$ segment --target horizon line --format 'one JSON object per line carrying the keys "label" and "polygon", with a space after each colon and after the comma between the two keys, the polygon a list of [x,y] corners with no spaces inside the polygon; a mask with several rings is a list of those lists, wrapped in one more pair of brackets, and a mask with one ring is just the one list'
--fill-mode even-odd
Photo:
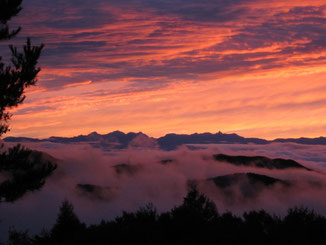
{"label": "horizon line", "polygon": [[214,135],[218,134],[231,135],[236,135],[244,138],[249,139],[251,138],[264,140],[269,141],[274,141],[280,139],[303,139],[301,138],[310,139],[325,138],[326,136],[306,137],[308,136],[292,137],[288,137],[284,138],[282,137],[278,137],[271,139],[269,139],[257,137],[252,136],[248,137],[243,136],[237,133],[227,132],[225,133],[221,131],[215,132],[217,133],[210,132],[205,131],[207,132],[198,133],[200,132],[188,133],[172,133],[174,132],[164,134],[164,135],[158,137],[154,137],[141,131],[136,132],[132,131],[126,132],[119,130],[113,130],[113,131],[106,133],[101,134],[96,131],[93,131],[87,134],[82,134],[70,136],[62,136],[54,135],[47,137],[38,137],[18,136],[10,136],[4,137],[1,139],[0,137],[0,140],[3,140],[7,138],[28,138],[33,139],[44,140],[52,138],[72,138],[82,136],[88,136],[95,133],[102,136],[110,134],[116,132],[120,132],[124,134],[128,134],[132,133],[137,134],[143,134],[151,138],[158,139],[172,134],[177,135],[186,135],[188,136],[198,134],[210,134]]}

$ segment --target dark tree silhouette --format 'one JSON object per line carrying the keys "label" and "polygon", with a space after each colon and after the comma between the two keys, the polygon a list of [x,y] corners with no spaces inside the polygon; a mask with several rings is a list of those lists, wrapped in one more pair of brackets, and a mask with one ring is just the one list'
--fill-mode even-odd
{"label": "dark tree silhouette", "polygon": [[[39,189],[44,185],[46,179],[57,167],[53,161],[44,161],[42,158],[42,153],[22,148],[20,145],[10,148],[6,151],[3,150],[3,145],[0,145],[0,171],[9,177],[6,180],[0,183],[0,202],[12,202],[23,196],[27,191],[31,191]],[[17,106],[24,101],[25,97],[24,93],[26,88],[33,85],[37,82],[37,76],[41,69],[37,67],[38,60],[44,45],[36,46],[32,46],[30,39],[27,37],[27,42],[22,51],[11,45],[9,47],[11,51],[11,64],[7,65],[2,62],[2,58],[0,55],[0,136],[8,131],[8,121],[11,117],[10,109]],[[21,28],[11,29],[9,23],[13,17],[17,16],[22,9],[22,0],[0,0],[0,41],[9,40],[13,38],[20,32]],[[13,233],[17,238],[19,234]]]}
{"label": "dark tree silhouette", "polygon": [[29,236],[27,231],[21,232],[12,229],[10,230],[9,231],[9,245],[33,245],[32,240]]}
{"label": "dark tree silhouette", "polygon": [[[186,197],[185,197],[182,205],[174,208],[171,212],[173,222],[171,223],[170,227],[171,229],[169,233],[171,237],[175,237],[178,242],[183,243],[186,241],[186,244],[205,244],[208,237],[207,234],[210,230],[211,225],[216,221],[219,215],[216,206],[214,202],[210,200],[204,195],[199,193],[195,187],[189,191]],[[198,239],[200,236],[200,242]],[[173,240],[169,241],[172,242]]]}
{"label": "dark tree silhouette", "polygon": [[69,201],[65,200],[60,208],[60,210],[56,223],[53,228],[51,232],[52,239],[56,242],[54,243],[65,244],[71,244],[70,240],[76,239],[77,234],[80,234],[86,228],[84,224],[80,222],[79,218],[77,216],[74,212],[73,206]]}
{"label": "dark tree silhouette", "polygon": [[297,208],[289,209],[287,215],[283,218],[272,215],[262,210],[248,212],[239,217],[229,212],[218,214],[214,203],[196,190],[191,190],[185,198],[182,204],[165,213],[158,213],[152,205],[148,205],[135,212],[124,212],[121,216],[109,221],[102,220],[100,224],[87,226],[81,222],[73,211],[72,205],[65,200],[62,205],[56,223],[50,232],[44,232],[31,238],[26,231],[18,232],[14,230],[9,233],[10,244],[51,245],[77,244],[82,245],[101,245],[105,244],[116,245],[178,245],[191,244],[196,245],[201,244],[205,245],[228,244],[246,244],[257,245],[265,244],[270,245],[279,244],[283,245],[302,244],[325,244],[326,238],[326,218],[306,208]]}
{"label": "dark tree silhouette", "polygon": [[13,202],[20,198],[28,191],[32,191],[40,189],[45,183],[46,178],[51,175],[58,166],[51,160],[43,159],[43,153],[26,149],[18,145],[17,145],[0,154],[0,172],[4,172],[8,175],[8,179],[0,183],[0,202]]}
{"label": "dark tree silhouette", "polygon": [[279,242],[278,235],[280,232],[279,228],[281,223],[281,219],[275,215],[273,216],[269,214],[266,211],[263,210],[259,211],[253,211],[243,214],[244,220],[244,232],[246,235],[247,241],[249,241],[253,244],[260,244],[264,243],[271,244],[276,244]]}
{"label": "dark tree silhouette", "polygon": [[[32,46],[29,38],[27,38],[27,42],[22,52],[18,51],[16,47],[10,45],[10,49],[12,54],[11,65],[6,65],[2,62],[2,58],[0,55],[0,136],[8,131],[8,121],[12,115],[8,110],[19,105],[25,100],[24,92],[27,87],[34,85],[37,81],[37,76],[40,70],[37,66],[38,60],[44,45],[36,46]],[[11,30],[9,26],[8,22],[22,10],[21,3],[22,5],[22,0],[0,0],[0,41],[7,40],[15,37],[20,32],[21,28]]]}
{"label": "dark tree silhouette", "polygon": [[204,195],[199,193],[197,189],[193,187],[193,189],[189,191],[187,195],[184,199],[183,205],[175,208],[172,211],[172,213],[175,218],[179,218],[179,215],[183,220],[186,216],[189,220],[185,222],[199,222],[203,224],[208,223],[218,217],[218,214],[216,206],[214,202],[210,200]]}

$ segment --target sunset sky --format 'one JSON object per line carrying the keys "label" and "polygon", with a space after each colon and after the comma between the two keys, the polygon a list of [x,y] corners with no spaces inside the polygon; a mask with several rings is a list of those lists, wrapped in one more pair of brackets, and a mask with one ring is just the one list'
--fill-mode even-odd
{"label": "sunset sky", "polygon": [[37,86],[27,91],[25,103],[12,110],[14,116],[10,122],[11,131],[4,136],[23,136],[44,138],[50,136],[72,136],[96,131],[103,134],[116,130],[142,132],[154,137],[170,133],[218,132],[237,133],[243,136],[271,139],[281,137],[311,137],[326,136],[326,0],[121,0],[25,0],[21,14],[13,20],[12,26],[19,25],[24,29],[16,39],[7,43],[1,42],[0,51],[6,60],[9,56],[7,45],[11,43],[22,44],[28,35],[34,44],[42,43],[46,45],[39,64],[42,69]]}

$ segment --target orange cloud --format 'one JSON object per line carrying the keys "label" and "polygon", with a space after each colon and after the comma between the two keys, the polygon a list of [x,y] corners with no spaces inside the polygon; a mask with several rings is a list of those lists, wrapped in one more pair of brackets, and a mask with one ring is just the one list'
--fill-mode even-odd
{"label": "orange cloud", "polygon": [[64,86],[64,88],[75,87],[75,86],[88,85],[92,83],[92,81],[90,80],[86,81],[77,83],[68,84]]}
{"label": "orange cloud", "polygon": [[[326,104],[325,71],[326,51],[325,38],[326,8],[323,1],[286,1],[274,0],[213,1],[207,4],[191,0],[177,0],[178,4],[167,1],[114,1],[94,0],[92,4],[85,2],[78,5],[72,0],[59,11],[50,4],[39,0],[31,0],[24,9],[25,16],[20,17],[24,24],[23,30],[45,43],[46,47],[40,63],[42,68],[37,89],[28,92],[25,104],[13,110],[12,131],[7,135],[19,135],[41,137],[56,135],[70,136],[95,130],[104,133],[117,129],[125,131],[142,131],[156,137],[171,132],[186,133],[212,131],[238,132],[244,135],[269,138],[324,135]],[[33,3],[43,10],[29,18]]]}

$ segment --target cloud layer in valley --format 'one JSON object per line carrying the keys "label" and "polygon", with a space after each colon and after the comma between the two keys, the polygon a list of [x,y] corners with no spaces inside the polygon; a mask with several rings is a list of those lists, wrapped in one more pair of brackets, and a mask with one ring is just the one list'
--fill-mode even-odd
{"label": "cloud layer in valley", "polygon": [[[130,148],[126,150],[106,152],[92,148],[88,145],[67,145],[43,142],[41,143],[29,143],[28,147],[46,152],[56,158],[58,162],[58,169],[48,180],[42,190],[28,193],[20,200],[13,204],[1,203],[1,236],[5,237],[8,226],[13,226],[22,230],[28,229],[32,232],[37,232],[44,228],[50,228],[55,220],[61,202],[66,199],[72,202],[79,217],[88,224],[97,223],[102,219],[112,219],[124,211],[134,211],[150,202],[154,204],[160,212],[168,210],[181,203],[189,188],[189,183],[194,180],[198,181],[198,189],[215,201],[220,212],[229,210],[241,215],[243,211],[263,208],[271,212],[282,215],[286,212],[287,208],[297,205],[304,205],[326,215],[326,200],[323,194],[326,187],[325,169],[326,155],[325,146],[312,146],[292,144],[250,145],[210,145],[198,150],[190,150],[186,147],[181,147],[175,151],[168,152],[152,149],[136,149]],[[286,187],[279,183],[259,189],[262,186],[255,186],[260,190],[257,196],[250,198],[244,197],[242,193],[247,184],[246,180],[231,187],[232,196],[226,194],[206,179],[228,175],[235,173],[254,173],[267,176],[284,181],[292,182],[291,186]],[[290,158],[315,171],[300,169],[273,170],[261,168],[238,166],[215,161],[212,155],[219,153],[234,155],[247,155],[251,156],[260,155],[272,158]]]}

